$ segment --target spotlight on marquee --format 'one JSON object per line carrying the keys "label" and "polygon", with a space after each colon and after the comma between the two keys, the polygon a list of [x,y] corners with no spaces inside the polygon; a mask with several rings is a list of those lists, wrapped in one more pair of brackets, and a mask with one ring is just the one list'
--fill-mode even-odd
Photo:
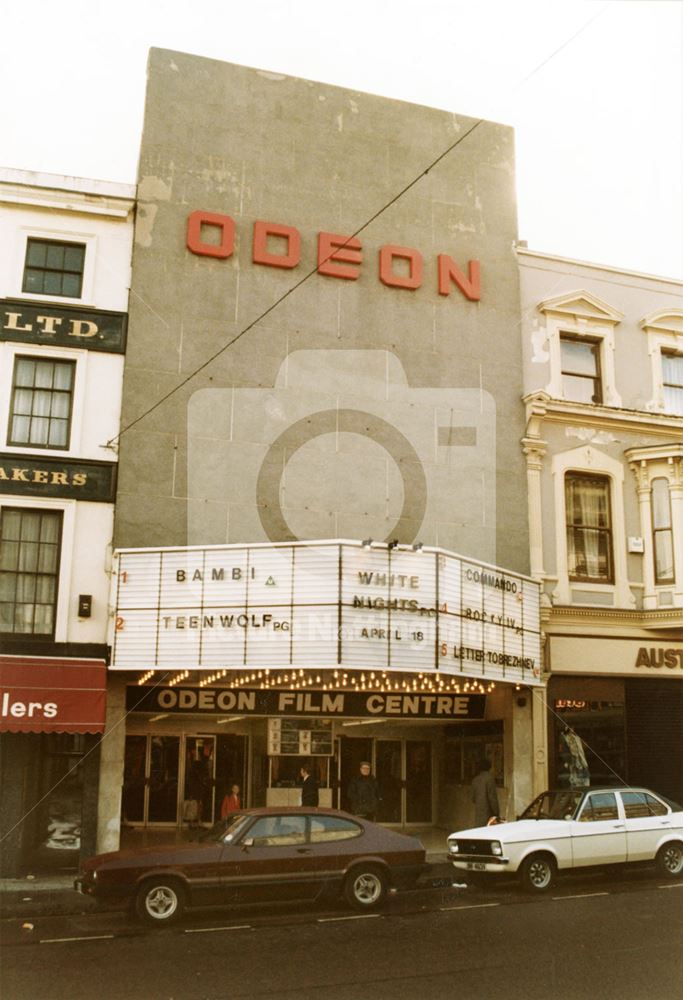
{"label": "spotlight on marquee", "polygon": [[395,549],[398,547],[399,543],[398,539],[394,539],[388,543],[388,549],[391,550]]}
{"label": "spotlight on marquee", "polygon": [[418,552],[422,550],[423,548],[423,543],[421,542],[417,542],[412,545],[412,549],[414,552]]}
{"label": "spotlight on marquee", "polygon": [[371,538],[367,538],[362,541],[362,547],[366,549],[370,549],[372,545],[373,541],[373,539]]}

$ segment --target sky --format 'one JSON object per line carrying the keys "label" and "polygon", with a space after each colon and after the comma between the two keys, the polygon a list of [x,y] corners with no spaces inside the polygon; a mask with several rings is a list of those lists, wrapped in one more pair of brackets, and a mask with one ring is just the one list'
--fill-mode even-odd
{"label": "sky", "polygon": [[535,2],[491,0],[347,0],[337,5],[308,0],[122,0],[109,5],[97,0],[28,0],[3,7],[0,70],[0,166],[135,183],[143,116],[147,53],[150,47],[169,48],[512,124],[516,133],[519,236],[531,249],[651,274],[683,279],[683,3],[676,0],[565,0]]}

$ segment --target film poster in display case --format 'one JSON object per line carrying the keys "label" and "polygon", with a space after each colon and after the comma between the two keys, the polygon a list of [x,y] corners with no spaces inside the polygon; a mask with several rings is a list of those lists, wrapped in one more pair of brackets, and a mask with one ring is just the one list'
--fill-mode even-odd
{"label": "film poster in display case", "polygon": [[272,756],[333,756],[333,729],[331,720],[319,719],[273,718],[268,720],[268,753]]}

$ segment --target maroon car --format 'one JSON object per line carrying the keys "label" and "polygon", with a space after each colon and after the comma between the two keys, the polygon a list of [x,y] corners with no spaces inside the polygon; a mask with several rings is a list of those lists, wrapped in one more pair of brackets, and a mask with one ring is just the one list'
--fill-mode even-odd
{"label": "maroon car", "polygon": [[198,841],[180,845],[152,847],[101,854],[86,861],[75,883],[77,889],[102,901],[133,904],[139,917],[153,924],[165,924],[177,919],[186,907],[280,900],[311,900],[329,889],[343,895],[349,904],[366,911],[380,904],[390,888],[409,888],[426,868],[424,847],[419,840],[336,810],[319,808],[262,808],[246,810],[231,818],[229,825],[218,824]]}

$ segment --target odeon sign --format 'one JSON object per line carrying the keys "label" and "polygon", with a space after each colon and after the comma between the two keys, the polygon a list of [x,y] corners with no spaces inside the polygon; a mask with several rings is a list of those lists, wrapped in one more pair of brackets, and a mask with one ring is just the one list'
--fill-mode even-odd
{"label": "odeon sign", "polygon": [[[252,262],[259,265],[294,270],[301,261],[302,238],[299,230],[293,226],[260,220],[253,223],[252,246]],[[234,254],[236,239],[236,226],[233,218],[223,214],[198,210],[190,214],[187,221],[186,246],[195,255],[227,260]],[[360,241],[352,236],[322,231],[317,234],[317,273],[344,280],[355,281],[360,277],[363,260],[363,249]],[[424,263],[422,254],[415,248],[390,244],[379,247],[378,276],[381,282],[388,287],[414,291],[423,285]],[[440,295],[448,297],[454,285],[469,301],[479,301],[481,297],[481,281],[480,262],[475,259],[468,261],[467,276],[451,256],[442,253],[437,255],[437,290]],[[212,231],[217,240],[207,242],[205,229]],[[397,270],[396,261],[402,262]]]}

